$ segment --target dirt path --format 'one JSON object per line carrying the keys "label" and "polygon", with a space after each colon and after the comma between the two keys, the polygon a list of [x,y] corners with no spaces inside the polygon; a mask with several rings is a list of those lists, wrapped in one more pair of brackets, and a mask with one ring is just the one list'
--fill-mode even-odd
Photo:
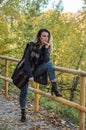
{"label": "dirt path", "polygon": [[33,109],[34,108],[34,104],[31,104],[28,100],[27,113],[27,122],[23,123],[20,122],[20,110],[18,102],[18,98],[17,100],[15,96],[15,99],[11,97],[10,99],[10,95],[7,99],[4,95],[1,94],[0,97],[0,130],[79,130],[75,128],[67,123],[67,122],[63,120],[59,117],[58,116],[54,118],[54,113],[48,114],[46,110],[42,110],[42,107],[39,113],[35,113]]}

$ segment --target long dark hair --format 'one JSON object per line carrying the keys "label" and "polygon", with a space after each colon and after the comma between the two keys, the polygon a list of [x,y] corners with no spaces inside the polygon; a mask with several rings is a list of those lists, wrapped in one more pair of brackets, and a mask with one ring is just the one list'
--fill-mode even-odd
{"label": "long dark hair", "polygon": [[43,28],[39,30],[36,36],[34,41],[36,44],[40,44],[40,37],[42,33],[43,32],[47,32],[49,34],[49,38],[48,41],[50,44],[49,52],[51,53],[53,49],[52,38],[50,31],[44,28]]}

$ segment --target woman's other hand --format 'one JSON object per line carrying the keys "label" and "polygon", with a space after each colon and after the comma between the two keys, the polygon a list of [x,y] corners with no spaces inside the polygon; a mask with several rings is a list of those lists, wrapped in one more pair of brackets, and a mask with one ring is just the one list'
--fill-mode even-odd
{"label": "woman's other hand", "polygon": [[30,77],[29,80],[29,82],[34,82],[34,77]]}

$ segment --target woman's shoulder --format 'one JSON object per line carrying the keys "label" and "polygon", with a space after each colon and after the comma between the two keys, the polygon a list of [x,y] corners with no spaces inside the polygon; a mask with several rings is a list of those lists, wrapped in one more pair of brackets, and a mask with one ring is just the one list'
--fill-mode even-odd
{"label": "woman's shoulder", "polygon": [[28,42],[26,46],[31,46],[36,44],[32,41],[30,42]]}
{"label": "woman's shoulder", "polygon": [[38,46],[35,42],[31,41],[32,42],[28,42],[26,46],[26,48],[30,50],[30,51],[35,50],[39,47]]}
{"label": "woman's shoulder", "polygon": [[29,41],[26,45],[26,48],[35,46],[35,44],[32,40],[30,43]]}

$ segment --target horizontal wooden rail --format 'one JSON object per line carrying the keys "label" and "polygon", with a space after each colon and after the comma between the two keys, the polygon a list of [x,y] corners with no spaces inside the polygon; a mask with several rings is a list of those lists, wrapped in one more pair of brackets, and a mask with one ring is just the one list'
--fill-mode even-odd
{"label": "horizontal wooden rail", "polygon": [[[59,67],[55,66],[54,65],[55,71],[59,71],[65,73],[74,74],[75,75],[79,75],[86,76],[86,71],[78,70],[72,69],[61,67],[57,66]],[[21,60],[19,59],[18,59],[6,56],[0,56],[1,59],[6,59],[12,61],[19,62]]]}
{"label": "horizontal wooden rail", "polygon": [[79,75],[86,76],[86,71],[84,71],[72,69],[61,67],[57,66],[59,67],[53,66],[55,67],[55,71],[59,71],[65,73],[74,74],[75,75]]}
{"label": "horizontal wooden rail", "polygon": [[40,90],[35,89],[31,87],[29,87],[29,90],[34,91],[32,92],[37,93],[44,96],[50,98],[48,99],[52,99],[58,102],[66,105],[74,108],[81,111],[86,112],[86,107],[81,106],[78,104],[67,100],[61,97],[52,96],[48,93],[44,92]]}
{"label": "horizontal wooden rail", "polygon": [[21,60],[19,59],[6,56],[0,56],[1,59],[3,59],[11,61],[19,62]]}
{"label": "horizontal wooden rail", "polygon": [[11,78],[7,78],[3,76],[0,75],[0,79],[3,79],[4,80],[12,83],[12,79]]}

